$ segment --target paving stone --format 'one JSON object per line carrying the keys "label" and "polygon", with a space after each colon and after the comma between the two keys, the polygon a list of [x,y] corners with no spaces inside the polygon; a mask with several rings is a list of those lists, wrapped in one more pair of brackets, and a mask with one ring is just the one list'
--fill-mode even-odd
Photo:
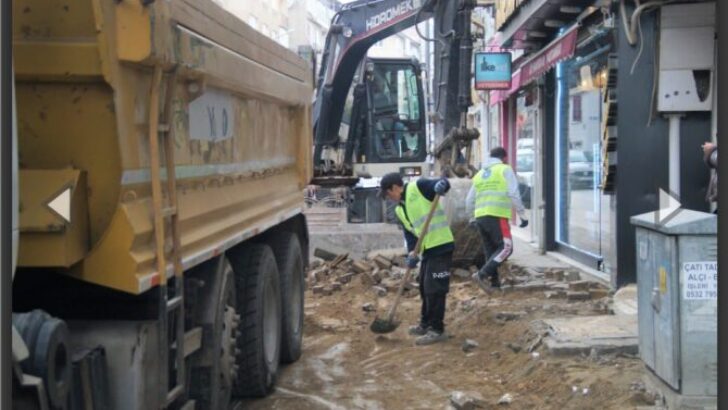
{"label": "paving stone", "polygon": [[569,282],[581,281],[581,276],[579,272],[575,271],[570,271],[565,274],[565,280]]}
{"label": "paving stone", "polygon": [[563,281],[565,275],[563,271],[561,270],[549,270],[544,272],[544,278],[559,281]]}

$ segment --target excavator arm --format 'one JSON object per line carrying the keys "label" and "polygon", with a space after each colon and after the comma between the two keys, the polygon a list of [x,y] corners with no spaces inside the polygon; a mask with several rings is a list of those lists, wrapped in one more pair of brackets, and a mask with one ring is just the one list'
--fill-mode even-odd
{"label": "excavator arm", "polygon": [[434,85],[436,156],[440,159],[444,174],[456,169],[455,164],[469,163],[469,148],[464,159],[458,155],[462,146],[470,147],[469,142],[478,137],[477,131],[465,129],[465,120],[468,107],[472,105],[470,94],[470,76],[472,53],[472,40],[470,25],[472,11],[476,4],[475,0],[361,0],[347,4],[334,16],[326,41],[318,78],[313,117],[315,141],[314,157],[315,175],[321,175],[321,160],[324,147],[337,147],[345,102],[357,68],[366,55],[368,49],[377,42],[433,17],[435,28],[435,57],[433,73]]}

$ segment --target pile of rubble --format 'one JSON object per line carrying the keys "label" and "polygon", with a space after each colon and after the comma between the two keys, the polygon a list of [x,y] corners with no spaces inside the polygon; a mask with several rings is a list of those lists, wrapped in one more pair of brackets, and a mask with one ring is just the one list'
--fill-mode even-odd
{"label": "pile of rubble", "polygon": [[[314,258],[310,264],[307,276],[307,284],[314,295],[329,296],[356,280],[364,287],[370,290],[380,297],[384,297],[389,293],[397,292],[402,278],[406,271],[404,252],[394,251],[375,251],[371,253],[363,260],[354,260],[347,254],[336,254],[317,247],[314,252]],[[405,285],[404,296],[415,296],[418,292],[418,284],[414,282],[415,276],[412,272],[410,278]]]}

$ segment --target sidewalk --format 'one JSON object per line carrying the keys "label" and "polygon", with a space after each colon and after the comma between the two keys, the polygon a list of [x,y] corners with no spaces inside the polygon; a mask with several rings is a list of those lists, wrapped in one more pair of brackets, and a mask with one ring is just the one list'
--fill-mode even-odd
{"label": "sidewalk", "polygon": [[546,269],[550,268],[573,269],[578,269],[583,276],[611,288],[610,278],[607,274],[588,267],[565,256],[554,252],[547,252],[541,255],[535,245],[531,244],[522,234],[513,230],[514,254],[508,259],[513,263],[526,268],[539,268]]}

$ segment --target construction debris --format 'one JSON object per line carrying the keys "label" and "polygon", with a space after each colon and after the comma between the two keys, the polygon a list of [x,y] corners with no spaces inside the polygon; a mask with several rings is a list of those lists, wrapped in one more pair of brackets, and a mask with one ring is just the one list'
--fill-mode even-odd
{"label": "construction debris", "polygon": [[507,405],[513,402],[513,397],[511,394],[507,393],[506,393],[499,399],[498,404],[501,405]]}
{"label": "construction debris", "polygon": [[386,296],[388,292],[387,289],[381,286],[373,286],[372,289],[379,297],[384,297]]}
{"label": "construction debris", "polygon": [[372,312],[376,310],[376,308],[373,303],[364,303],[366,304],[362,305],[362,310],[365,312]]}
{"label": "construction debris", "polygon": [[479,394],[475,393],[467,393],[459,391],[453,391],[450,396],[450,402],[455,409],[460,410],[473,410],[479,408],[483,408],[485,404],[482,398]]}
{"label": "construction debris", "polygon": [[[383,251],[376,253],[370,260],[353,260],[346,254],[337,254],[318,247],[314,253],[318,262],[310,266],[307,276],[308,280],[307,284],[315,295],[329,296],[334,292],[340,291],[358,275],[365,288],[371,288],[378,296],[383,297],[389,293],[397,291],[405,270],[392,261],[397,258],[404,258],[403,255]],[[418,285],[409,281],[405,285],[405,297],[417,295]]]}
{"label": "construction debris", "polygon": [[479,344],[475,341],[471,339],[465,339],[462,346],[462,350],[467,353],[473,350],[479,346]]}

